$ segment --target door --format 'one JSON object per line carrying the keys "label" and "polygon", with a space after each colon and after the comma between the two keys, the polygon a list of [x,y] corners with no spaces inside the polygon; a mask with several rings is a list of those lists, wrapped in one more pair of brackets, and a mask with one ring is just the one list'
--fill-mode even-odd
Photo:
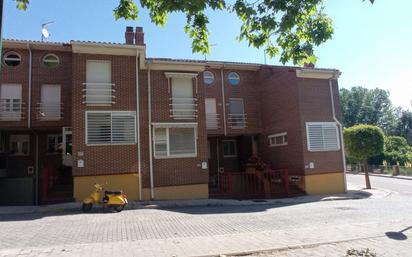
{"label": "door", "polygon": [[64,166],[72,167],[72,132],[71,127],[63,127],[62,136],[63,134],[62,149],[63,149],[62,154],[62,161]]}
{"label": "door", "polygon": [[206,98],[205,101],[206,120],[206,125],[207,129],[217,129],[218,127],[218,121],[216,103],[216,99],[214,98]]}
{"label": "door", "polygon": [[193,96],[193,82],[192,78],[188,78],[172,77],[172,95],[173,117],[175,118],[190,119],[195,118],[195,106]]}
{"label": "door", "polygon": [[111,104],[112,102],[111,65],[111,61],[87,61],[86,74],[86,83],[87,81],[86,89],[86,102],[90,104]]}
{"label": "door", "polygon": [[21,120],[22,104],[22,86],[19,84],[2,84],[0,92],[0,118],[3,120]]}
{"label": "door", "polygon": [[246,123],[246,119],[244,111],[244,106],[243,99],[229,99],[229,115],[228,119],[230,127],[245,127]]}
{"label": "door", "polygon": [[41,119],[50,120],[59,120],[61,117],[61,89],[60,85],[42,85],[41,90],[40,116]]}

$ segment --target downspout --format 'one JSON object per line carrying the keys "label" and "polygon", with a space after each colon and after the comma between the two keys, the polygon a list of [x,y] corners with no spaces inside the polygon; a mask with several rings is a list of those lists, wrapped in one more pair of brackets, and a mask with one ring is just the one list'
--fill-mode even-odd
{"label": "downspout", "polygon": [[141,162],[141,154],[140,133],[140,114],[139,93],[139,74],[138,76],[139,70],[139,50],[137,50],[136,57],[136,126],[137,146],[137,152],[138,164],[139,194],[139,200],[142,200],[142,181]]}
{"label": "downspout", "polygon": [[147,69],[148,71],[148,119],[149,139],[149,162],[150,182],[150,196],[151,200],[153,200],[155,196],[154,195],[154,190],[153,169],[153,161],[152,140],[152,125],[151,127],[152,119],[151,98],[151,61],[148,61]]}
{"label": "downspout", "polygon": [[35,201],[36,205],[39,205],[39,198],[38,194],[39,182],[39,174],[38,170],[39,166],[39,137],[37,133],[35,133],[36,141],[36,146],[35,163]]}
{"label": "downspout", "polygon": [[27,44],[27,45],[29,52],[29,63],[28,82],[28,105],[27,109],[28,117],[28,125],[27,123],[28,128],[31,128],[31,100],[32,94],[31,96],[32,90],[32,52],[30,46],[30,44]]}
{"label": "downspout", "polygon": [[346,168],[346,161],[344,144],[343,131],[343,126],[341,122],[336,118],[335,107],[335,105],[333,93],[332,81],[333,79],[337,79],[339,75],[338,74],[333,77],[329,79],[329,84],[331,101],[333,118],[336,123],[338,124],[340,136],[341,146],[342,160],[343,164],[344,182],[344,188],[345,194],[347,191],[347,187]]}
{"label": "downspout", "polygon": [[225,137],[227,135],[226,118],[226,104],[225,100],[224,85],[224,80],[223,73],[224,65],[222,65],[221,72],[221,87],[222,95],[223,113],[223,119],[224,133]]}

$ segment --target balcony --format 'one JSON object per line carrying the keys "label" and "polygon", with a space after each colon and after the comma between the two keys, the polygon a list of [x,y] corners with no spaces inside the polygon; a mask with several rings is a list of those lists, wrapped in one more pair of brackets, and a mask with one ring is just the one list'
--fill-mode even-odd
{"label": "balcony", "polygon": [[174,119],[196,119],[197,117],[197,98],[185,98],[181,97],[179,98],[169,98],[170,102],[171,100],[170,107],[170,116]]}
{"label": "balcony", "polygon": [[115,104],[115,97],[113,94],[115,91],[114,86],[116,85],[112,83],[97,83],[85,82],[87,83],[83,83],[84,88],[82,89],[83,93],[83,99],[82,103],[88,105],[110,105]]}
{"label": "balcony", "polygon": [[20,100],[22,99],[0,99],[0,121],[19,121],[23,119],[24,117],[25,103]]}
{"label": "balcony", "polygon": [[215,113],[206,113],[206,128],[210,130],[215,130],[220,128],[219,114]]}
{"label": "balcony", "polygon": [[228,114],[228,123],[229,127],[236,129],[241,129],[246,127],[247,121],[247,114],[243,113],[241,114]]}
{"label": "balcony", "polygon": [[37,103],[35,108],[37,121],[38,120],[47,121],[55,121],[59,120],[63,118],[63,103],[57,102],[39,102],[41,103]]}

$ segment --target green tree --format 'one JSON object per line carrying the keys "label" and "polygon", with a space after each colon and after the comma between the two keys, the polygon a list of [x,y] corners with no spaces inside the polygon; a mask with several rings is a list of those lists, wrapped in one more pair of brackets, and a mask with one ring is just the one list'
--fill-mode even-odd
{"label": "green tree", "polygon": [[340,100],[344,127],[350,127],[357,124],[365,124],[376,125],[383,129],[386,133],[391,135],[396,134],[397,126],[397,118],[395,114],[395,111],[389,98],[389,92],[381,89],[369,89],[362,87],[354,87],[349,90],[344,88],[340,90]]}
{"label": "green tree", "polygon": [[376,156],[380,154],[384,151],[384,135],[381,129],[375,126],[362,124],[360,125],[356,125],[345,129],[344,132],[345,149],[347,154],[349,158],[359,161],[363,163],[363,168],[365,175],[366,188],[370,190],[371,186],[367,166],[368,162],[368,158]]}
{"label": "green tree", "polygon": [[389,136],[387,137],[386,137],[384,142],[385,144],[384,157],[388,164],[395,165],[404,165],[411,162],[412,152],[412,147],[409,146],[405,138],[404,137],[394,136]]}
{"label": "green tree", "polygon": [[[208,39],[209,34],[208,27],[209,19],[206,13],[207,10],[219,11],[223,10],[236,15],[242,22],[238,39],[247,41],[249,45],[257,48],[264,47],[267,54],[272,57],[280,54],[280,62],[285,63],[291,61],[295,64],[313,63],[317,60],[313,53],[313,49],[331,38],[333,33],[332,21],[324,12],[324,4],[322,0],[237,0],[233,2],[226,0],[139,0],[140,7],[148,9],[152,23],[162,26],[166,24],[168,15],[175,12],[182,13],[186,16],[185,31],[192,40],[192,51],[205,54],[210,53],[210,45]],[[114,10],[115,19],[139,20],[139,8],[134,0],[118,0],[119,4]],[[29,0],[15,0],[19,9],[24,10],[29,6]],[[375,0],[369,0],[372,4]]]}
{"label": "green tree", "polygon": [[397,130],[397,134],[404,137],[408,139],[408,143],[411,144],[412,144],[411,132],[412,130],[412,112],[408,110],[401,110],[401,108],[398,112],[398,119]]}

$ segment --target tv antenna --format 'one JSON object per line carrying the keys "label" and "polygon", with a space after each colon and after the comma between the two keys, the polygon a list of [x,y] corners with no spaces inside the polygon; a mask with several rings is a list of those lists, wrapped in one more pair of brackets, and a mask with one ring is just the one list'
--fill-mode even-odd
{"label": "tv antenna", "polygon": [[42,35],[41,40],[42,42],[50,36],[50,34],[48,30],[47,31],[47,26],[50,24],[54,23],[54,21],[50,21],[50,22],[43,23],[42,26],[42,30],[41,28]]}
{"label": "tv antenna", "polygon": [[[217,46],[217,44],[210,44],[210,46],[211,48],[215,46]],[[206,62],[207,60],[207,54],[204,54],[204,58]]]}

